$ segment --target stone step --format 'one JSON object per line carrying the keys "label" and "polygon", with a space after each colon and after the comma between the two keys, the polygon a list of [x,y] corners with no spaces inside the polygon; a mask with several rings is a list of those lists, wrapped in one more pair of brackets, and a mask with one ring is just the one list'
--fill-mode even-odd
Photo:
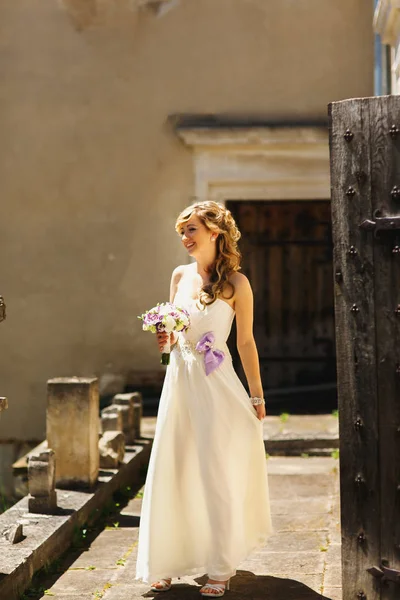
{"label": "stone step", "polygon": [[[104,469],[100,471],[97,485],[92,492],[57,489],[58,509],[55,515],[31,514],[28,509],[28,497],[24,498],[0,516],[0,599],[17,600],[29,585],[35,572],[60,556],[68,549],[78,528],[89,522],[93,525],[100,516],[102,508],[109,502],[115,492],[123,486],[128,485],[134,490],[138,486],[141,479],[140,469],[147,466],[152,443],[152,439],[142,438],[133,445],[127,447],[123,462],[119,469]],[[17,523],[23,523],[23,541],[13,545],[1,534]]]}
{"label": "stone step", "polygon": [[270,416],[265,419],[264,424],[264,443],[267,453],[273,455],[299,455],[303,454],[318,455],[329,455],[339,447],[339,437],[338,418],[334,415],[330,414],[326,415],[289,415],[283,414],[280,416]]}

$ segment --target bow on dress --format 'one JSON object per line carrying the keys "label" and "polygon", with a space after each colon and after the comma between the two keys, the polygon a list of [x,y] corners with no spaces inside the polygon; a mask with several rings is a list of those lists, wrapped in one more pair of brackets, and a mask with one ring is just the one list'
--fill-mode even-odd
{"label": "bow on dress", "polygon": [[204,334],[196,345],[196,350],[204,355],[204,360],[206,375],[207,376],[213,371],[218,368],[223,361],[225,356],[224,352],[220,350],[214,350],[214,345],[215,337],[213,332],[209,332]]}

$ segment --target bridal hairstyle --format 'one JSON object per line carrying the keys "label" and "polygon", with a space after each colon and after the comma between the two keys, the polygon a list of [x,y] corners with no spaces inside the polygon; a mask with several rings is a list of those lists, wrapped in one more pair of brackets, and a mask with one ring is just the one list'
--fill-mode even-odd
{"label": "bridal hairstyle", "polygon": [[219,297],[226,293],[227,288],[230,287],[232,291],[230,298],[234,295],[235,289],[233,284],[229,282],[230,275],[240,269],[241,255],[237,247],[237,243],[241,236],[239,231],[230,211],[225,206],[213,201],[206,201],[202,202],[197,202],[189,206],[181,212],[177,219],[175,227],[176,231],[181,234],[182,226],[189,220],[192,215],[196,215],[209,231],[219,234],[216,240],[216,259],[211,268],[209,283],[204,284],[200,292],[200,303],[204,306],[211,304]]}

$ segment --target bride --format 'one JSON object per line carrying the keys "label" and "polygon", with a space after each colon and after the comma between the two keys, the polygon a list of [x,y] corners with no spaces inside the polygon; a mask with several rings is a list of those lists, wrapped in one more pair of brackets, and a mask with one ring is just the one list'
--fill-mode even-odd
{"label": "bride", "polygon": [[[249,280],[240,271],[240,256],[237,246],[240,233],[229,210],[212,201],[192,204],[180,214],[176,223],[176,229],[190,257],[195,259],[191,264],[177,267],[172,274],[169,301],[188,309],[192,326],[184,333],[171,334],[172,352],[161,395],[155,435],[145,487],[140,526],[136,578],[151,583],[151,591],[163,592],[171,589],[172,578],[208,572],[208,582],[199,590],[203,597],[223,597],[239,564],[256,548],[264,544],[271,530],[266,462],[262,434],[262,422],[266,414],[257,350],[253,335],[253,296]],[[234,370],[226,341],[236,316],[237,346],[248,384],[250,398]],[[163,350],[168,334],[157,334],[159,350]]]}

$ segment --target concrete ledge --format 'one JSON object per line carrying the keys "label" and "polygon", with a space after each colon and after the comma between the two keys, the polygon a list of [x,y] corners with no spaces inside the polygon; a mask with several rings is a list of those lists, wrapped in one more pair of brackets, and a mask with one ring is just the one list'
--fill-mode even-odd
{"label": "concrete ledge", "polygon": [[[339,429],[337,416],[331,414],[309,415],[284,415],[278,416],[266,416],[263,427],[263,435],[265,450],[268,454],[276,456],[298,456],[305,454],[316,456],[331,456],[332,451],[339,449]],[[156,417],[143,417],[142,422],[142,432],[149,437],[154,437],[156,422]]]}
{"label": "concrete ledge", "polygon": [[267,453],[271,455],[284,455],[291,456],[304,454],[315,455],[330,455],[333,450],[339,448],[339,440],[338,419],[335,415],[294,415],[268,416],[264,422],[264,444]]}
{"label": "concrete ledge", "polygon": [[339,437],[333,437],[309,438],[305,436],[299,437],[294,437],[288,436],[287,438],[281,437],[277,439],[264,439],[264,444],[266,452],[271,455],[278,456],[298,456],[302,454],[308,454],[316,456],[330,456],[333,451],[339,449]]}
{"label": "concrete ledge", "polygon": [[135,445],[127,447],[123,463],[118,470],[109,469],[100,471],[98,482],[93,492],[66,490],[57,490],[59,510],[56,515],[41,515],[28,513],[28,497],[24,498],[0,516],[0,534],[11,525],[22,522],[24,538],[20,543],[13,545],[4,538],[0,536],[0,599],[17,600],[29,585],[35,572],[64,553],[70,546],[77,528],[86,523],[94,524],[101,514],[101,509],[111,498],[114,493],[123,486],[128,484],[133,488],[140,485],[140,469],[148,464],[152,443],[152,439],[144,438],[137,441]]}

